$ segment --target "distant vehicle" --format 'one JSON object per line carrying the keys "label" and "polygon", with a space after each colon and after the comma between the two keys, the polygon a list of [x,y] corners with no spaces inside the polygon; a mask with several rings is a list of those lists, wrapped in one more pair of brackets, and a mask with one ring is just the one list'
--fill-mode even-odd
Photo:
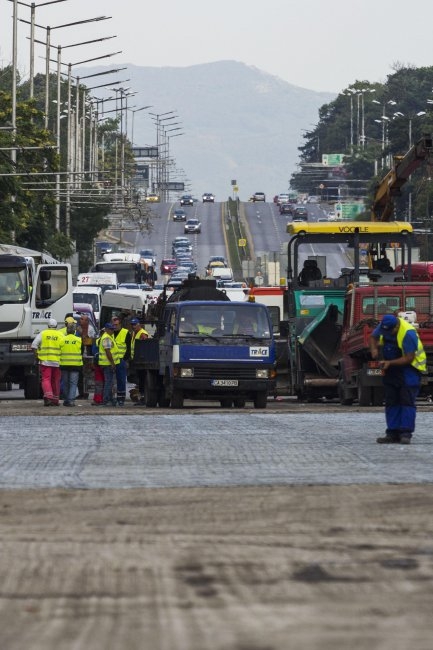
{"label": "distant vehicle", "polygon": [[201,233],[201,224],[199,220],[195,218],[191,218],[186,221],[184,228],[184,232],[187,233],[197,234]]}
{"label": "distant vehicle", "polygon": [[260,201],[265,202],[266,200],[265,193],[261,192],[255,192],[252,197],[252,201],[255,202]]}
{"label": "distant vehicle", "polygon": [[320,197],[315,195],[310,195],[307,199],[307,203],[319,203],[320,201]]}
{"label": "distant vehicle", "polygon": [[141,250],[140,251],[140,261],[146,265],[155,267],[156,263],[156,257],[155,252],[151,249],[143,249]]}
{"label": "distant vehicle", "polygon": [[303,206],[299,206],[294,208],[293,213],[293,220],[298,219],[300,219],[304,221],[308,220],[308,213],[307,209]]}
{"label": "distant vehicle", "polygon": [[192,246],[191,242],[188,240],[186,241],[181,241],[173,242],[172,247],[172,254],[174,255],[181,250],[184,251],[188,251],[188,253],[192,253]]}
{"label": "distant vehicle", "polygon": [[161,274],[170,274],[176,269],[177,263],[176,265],[176,260],[173,258],[165,258],[161,260],[160,270]]}
{"label": "distant vehicle", "polygon": [[281,205],[281,204],[285,203],[289,203],[290,195],[287,193],[280,193],[277,198],[277,204]]}
{"label": "distant vehicle", "polygon": [[192,195],[188,195],[190,194],[186,195],[183,195],[180,199],[180,205],[183,206],[193,206],[194,202]]}
{"label": "distant vehicle", "polygon": [[212,204],[215,200],[215,198],[213,194],[211,193],[204,193],[202,196],[202,202],[212,202]]}
{"label": "distant vehicle", "polygon": [[98,241],[94,243],[96,244],[95,245],[96,257],[101,258],[105,253],[109,253],[113,252],[113,245],[111,242],[103,241]]}
{"label": "distant vehicle", "polygon": [[149,193],[145,199],[146,202],[154,202],[152,203],[160,202],[160,196],[154,193]]}
{"label": "distant vehicle", "polygon": [[173,213],[172,219],[174,220],[172,221],[186,221],[186,214],[185,210],[181,209],[176,209]]}
{"label": "distant vehicle", "polygon": [[153,289],[149,284],[145,283],[121,283],[118,288],[121,289],[138,289],[144,291],[152,291]]}
{"label": "distant vehicle", "polygon": [[288,203],[283,203],[279,204],[279,213],[282,214],[292,214],[294,209],[292,204]]}
{"label": "distant vehicle", "polygon": [[208,268],[214,263],[219,263],[216,265],[222,265],[226,267],[228,266],[226,259],[222,256],[211,256],[208,263],[207,268]]}

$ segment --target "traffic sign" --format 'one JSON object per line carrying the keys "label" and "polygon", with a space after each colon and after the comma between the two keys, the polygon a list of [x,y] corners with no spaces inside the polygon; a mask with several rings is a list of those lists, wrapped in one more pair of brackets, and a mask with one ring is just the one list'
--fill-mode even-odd
{"label": "traffic sign", "polygon": [[246,247],[247,243],[247,240],[244,238],[242,238],[238,240],[238,246],[241,247]]}

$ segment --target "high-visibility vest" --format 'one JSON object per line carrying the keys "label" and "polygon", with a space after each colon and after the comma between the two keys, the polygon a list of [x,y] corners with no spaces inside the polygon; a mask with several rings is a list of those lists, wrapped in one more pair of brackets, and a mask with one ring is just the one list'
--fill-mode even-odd
{"label": "high-visibility vest", "polygon": [[60,361],[60,365],[63,367],[73,366],[75,367],[83,365],[82,352],[82,343],[81,339],[74,334],[67,334],[64,338],[64,345],[61,350]]}
{"label": "high-visibility vest", "polygon": [[131,342],[131,358],[134,359],[134,354],[135,340],[140,338],[143,333],[147,335],[148,339],[149,338],[149,334],[148,333],[144,328],[140,328],[137,332],[133,332]]}
{"label": "high-visibility vest", "polygon": [[38,358],[41,362],[46,361],[55,362],[59,363],[60,361],[61,349],[64,344],[64,338],[61,333],[53,328],[48,328],[41,333],[41,344],[38,350]]}
{"label": "high-visibility vest", "polygon": [[117,334],[114,338],[115,341],[118,348],[119,354],[119,359],[123,359],[127,350],[126,339],[127,336],[129,332],[126,328],[121,328]]}
{"label": "high-visibility vest", "polygon": [[[414,358],[411,364],[415,369],[422,373],[425,373],[427,369],[427,357],[417,331],[416,328],[405,320],[406,319],[398,318],[399,326],[396,338],[399,349],[403,352],[403,341],[406,334],[409,330],[415,331],[418,343]],[[383,335],[380,338],[380,343],[383,344]]]}
{"label": "high-visibility vest", "polygon": [[113,359],[113,360],[116,365],[120,362],[118,348],[114,339],[114,337],[105,332],[101,337],[99,341],[99,351],[98,366],[106,366],[111,365],[111,362],[108,360],[105,349],[103,345],[103,341],[107,338],[111,339],[114,345],[110,349]]}

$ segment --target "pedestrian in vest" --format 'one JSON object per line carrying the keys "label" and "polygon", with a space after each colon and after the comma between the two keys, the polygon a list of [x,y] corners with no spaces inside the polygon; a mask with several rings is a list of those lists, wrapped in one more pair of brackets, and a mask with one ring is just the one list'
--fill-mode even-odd
{"label": "pedestrian in vest", "polygon": [[82,358],[83,348],[81,338],[76,336],[76,326],[75,321],[72,323],[68,323],[66,335],[64,337],[64,344],[61,350],[60,361],[61,375],[64,399],[63,406],[70,407],[74,407],[77,390],[79,375],[83,365],[83,356]]}
{"label": "pedestrian in vest", "polygon": [[117,402],[114,393],[114,382],[116,367],[119,361],[118,354],[118,349],[115,341],[113,335],[114,328],[112,322],[106,322],[104,328],[104,332],[100,338],[99,349],[99,366],[103,368],[104,378],[103,401],[103,406],[116,406]]}
{"label": "pedestrian in vest", "polygon": [[60,366],[60,362],[61,350],[64,344],[64,338],[60,331],[57,331],[57,321],[51,318],[48,322],[48,328],[37,335],[31,345],[36,358],[40,365],[41,377],[41,382],[45,406],[59,406],[60,384],[61,373]]}
{"label": "pedestrian in vest", "polygon": [[124,406],[126,395],[127,367],[127,362],[130,358],[131,344],[131,334],[128,329],[123,327],[121,319],[119,316],[112,316],[112,323],[114,328],[113,332],[113,336],[118,348],[119,362],[116,366],[117,398],[117,402],[119,406]]}
{"label": "pedestrian in vest", "polygon": [[94,393],[92,403],[94,405],[102,405],[103,401],[104,375],[103,367],[99,365],[99,349],[100,339],[106,330],[102,329],[98,338],[97,337],[92,346],[92,351],[93,361],[92,368],[94,376]]}
{"label": "pedestrian in vest", "polygon": [[415,427],[416,411],[416,399],[420,389],[422,374],[426,372],[426,354],[415,327],[402,318],[391,314],[386,314],[373,332],[370,338],[370,351],[373,359],[378,359],[381,350],[383,360],[379,362],[384,373],[383,380],[385,395],[385,402],[386,430],[385,435],[377,438],[377,443],[391,443],[410,444]]}
{"label": "pedestrian in vest", "polygon": [[[138,340],[143,340],[149,338],[149,334],[142,326],[138,318],[133,317],[130,322],[132,327],[131,350],[131,357],[134,363],[135,347],[135,342]],[[145,406],[145,392],[146,370],[142,368],[135,367],[138,382],[139,398],[135,405],[138,406]]]}

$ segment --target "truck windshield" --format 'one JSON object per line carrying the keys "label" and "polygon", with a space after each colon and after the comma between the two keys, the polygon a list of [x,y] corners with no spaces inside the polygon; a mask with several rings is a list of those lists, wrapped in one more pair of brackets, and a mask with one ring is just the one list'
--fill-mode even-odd
{"label": "truck windshield", "polygon": [[238,337],[269,338],[271,334],[271,326],[268,313],[265,306],[254,304],[237,305],[229,303],[222,305],[209,304],[201,305],[195,305],[189,304],[181,307],[179,312],[178,329],[180,337],[208,336],[212,338],[218,337],[229,338]]}
{"label": "truck windshield", "polygon": [[5,304],[22,303],[27,302],[29,290],[28,286],[26,270],[25,268],[9,268],[0,269],[0,304]]}

